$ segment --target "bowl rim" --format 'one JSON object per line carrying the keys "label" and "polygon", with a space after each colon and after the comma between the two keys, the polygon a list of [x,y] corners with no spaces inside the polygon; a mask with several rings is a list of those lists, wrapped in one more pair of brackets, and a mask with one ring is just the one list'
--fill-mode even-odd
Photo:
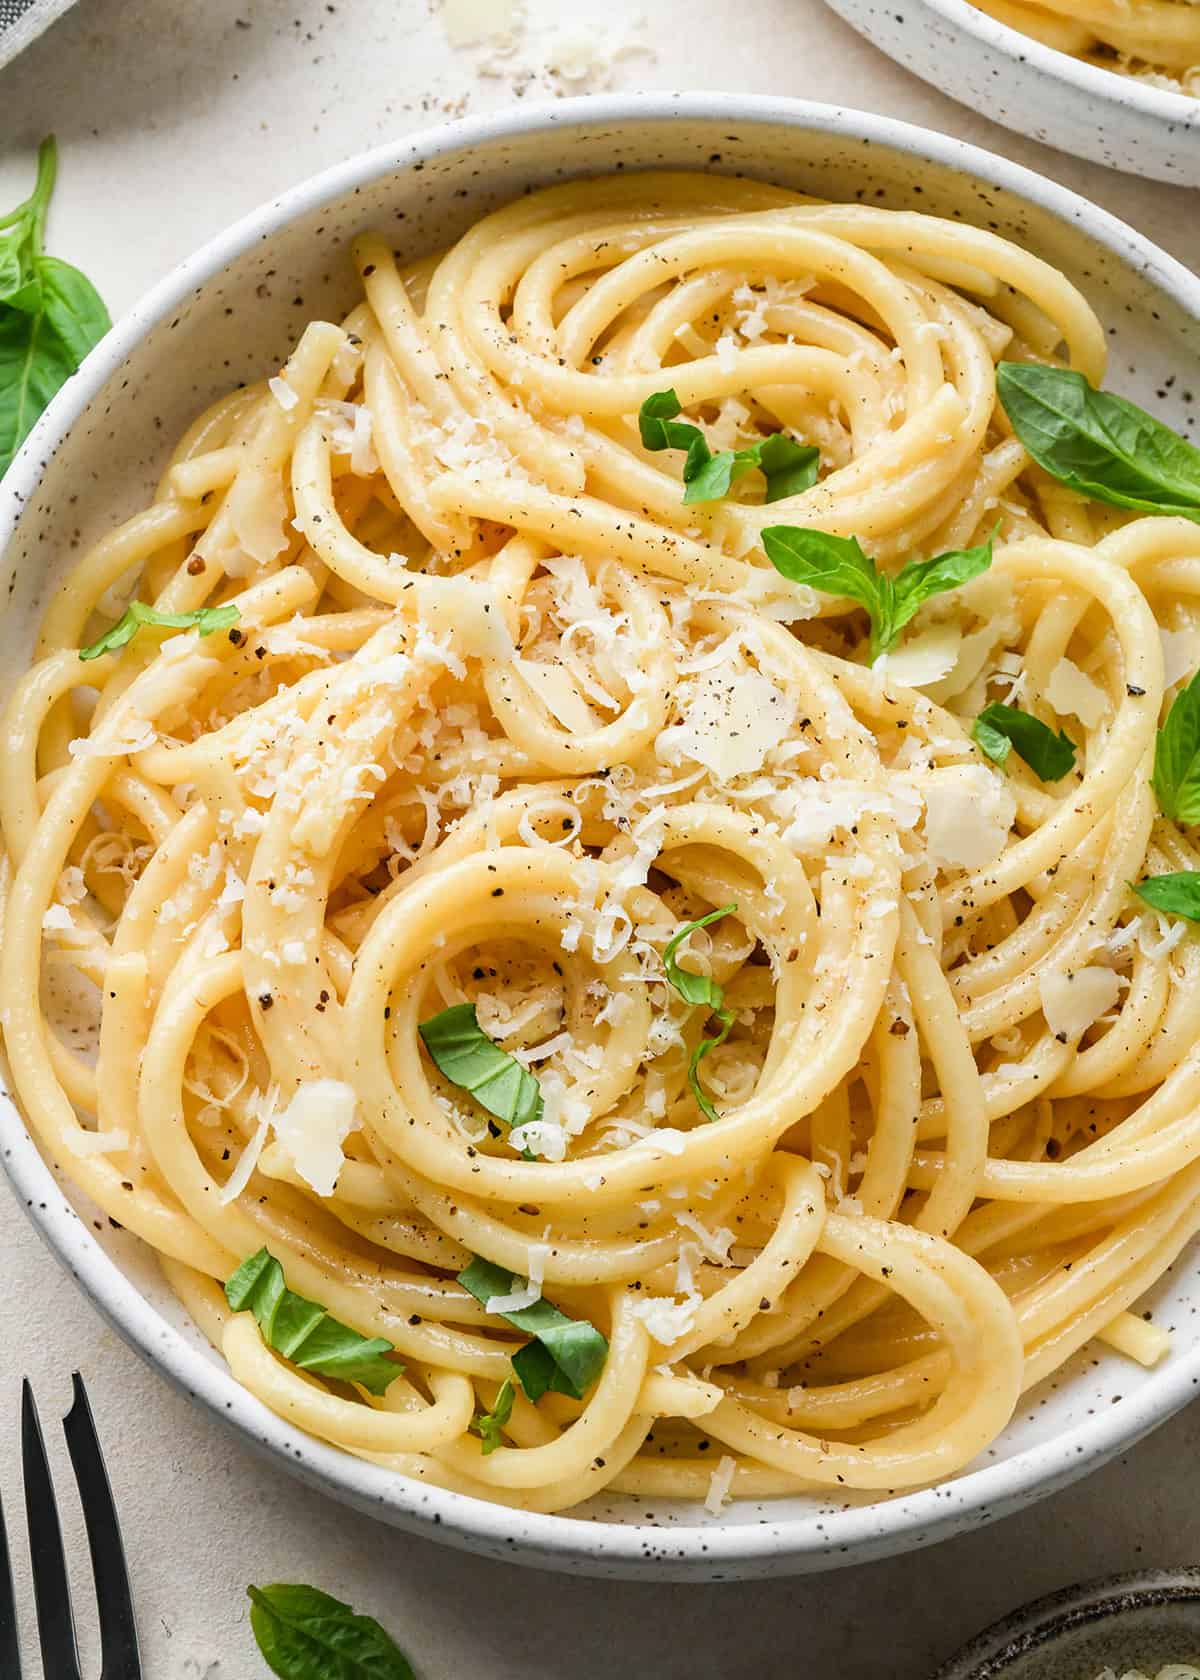
{"label": "bowl rim", "polygon": [[990,16],[968,0],[916,0],[918,4],[940,16],[947,23],[1018,62],[1026,62],[1039,71],[1111,106],[1132,106],[1147,117],[1175,125],[1200,127],[1200,98],[1181,91],[1177,93],[1084,61],[1050,46]]}
{"label": "bowl rim", "polygon": [[1049,1593],[1013,1611],[980,1632],[938,1669],[932,1680],[1002,1680],[1012,1661],[1040,1648],[1052,1647],[1060,1635],[1083,1623],[1093,1623],[1118,1618],[1134,1608],[1186,1603],[1200,1607],[1200,1566],[1186,1566],[1170,1569],[1149,1569],[1096,1578]]}
{"label": "bowl rim", "polygon": [[[0,1091],[0,1161],[40,1234],[111,1325],[167,1379],[237,1431],[243,1440],[298,1477],[359,1509],[466,1549],[546,1567],[664,1579],[729,1578],[832,1568],[921,1546],[1031,1503],[1126,1448],[1185,1404],[1200,1383],[1200,1347],[1179,1356],[1127,1400],[1080,1422],[1070,1435],[1075,1451],[1064,1454],[1061,1436],[967,1472],[948,1484],[822,1514],[738,1523],[618,1523],[517,1510],[397,1475],[326,1445],[291,1427],[243,1389],[192,1332],[169,1323],[104,1249],[64,1196],[11,1097]],[[456,120],[371,149],[302,181],[245,215],[178,265],[121,318],[47,407],[0,485],[0,557],[57,446],[144,336],[235,259],[295,219],[376,179],[454,153],[528,135],[687,119],[760,128],[791,127],[886,149],[945,167],[1021,199],[1084,231],[1117,259],[1166,291],[1200,325],[1200,278],[1113,215],[1047,178],[966,142],[891,118],[827,104],[763,95],[696,92],[622,94],[576,98]]]}

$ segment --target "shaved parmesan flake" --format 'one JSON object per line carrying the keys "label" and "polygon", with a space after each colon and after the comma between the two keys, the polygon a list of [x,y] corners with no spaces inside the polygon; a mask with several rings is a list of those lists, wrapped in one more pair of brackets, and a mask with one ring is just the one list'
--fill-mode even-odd
{"label": "shaved parmesan flake", "polygon": [[562,665],[516,657],[513,665],[527,685],[561,726],[575,735],[592,733],[601,725],[588,705],[570,672]]}
{"label": "shaved parmesan flake", "polygon": [[254,1133],[242,1152],[236,1165],[223,1186],[218,1191],[217,1202],[224,1207],[234,1201],[245,1188],[257,1164],[267,1137],[270,1124],[270,1117],[264,1113],[259,1122]]}
{"label": "shaved parmesan flake", "polygon": [[417,576],[414,580],[420,616],[424,627],[434,635],[448,635],[459,652],[471,657],[494,660],[510,660],[515,651],[493,586],[488,582],[461,577]]}
{"label": "shaved parmesan flake", "polygon": [[682,755],[703,764],[721,783],[759,770],[774,747],[787,735],[795,720],[795,703],[757,670],[750,669],[738,671],[713,670],[683,684],[679,697],[680,723],[661,732],[655,745],[658,758],[672,762]]}
{"label": "shaved parmesan flake", "polygon": [[69,742],[68,751],[73,758],[117,756],[137,753],[153,746],[157,739],[157,733],[146,719],[130,719],[125,732],[109,732],[102,728],[94,735],[78,738]]}
{"label": "shaved parmesan flake", "polygon": [[1069,1041],[1078,1038],[1102,1016],[1115,1006],[1119,993],[1118,975],[1108,967],[1092,966],[1069,973],[1053,973],[1042,977],[1039,987],[1042,1009],[1051,1032]]}
{"label": "shaved parmesan flake", "polygon": [[484,1310],[490,1314],[504,1315],[524,1310],[532,1306],[541,1299],[545,1264],[550,1249],[544,1244],[531,1244],[528,1253],[528,1279],[508,1294],[489,1297]]}
{"label": "shaved parmesan flake", "polygon": [[931,857],[939,863],[966,869],[979,869],[996,860],[1004,849],[1016,812],[1016,800],[1001,779],[983,766],[972,765],[935,770],[925,791],[926,818],[925,835]]}
{"label": "shaved parmesan flake", "polygon": [[75,932],[75,924],[70,912],[66,907],[60,904],[51,904],[42,917],[42,927],[44,932]]}
{"label": "shaved parmesan flake", "polygon": [[736,1459],[723,1454],[710,1478],[709,1487],[704,1502],[706,1511],[714,1517],[719,1514],[723,1506],[730,1498],[730,1492],[736,1469]]}
{"label": "shaved parmesan flake", "polygon": [[285,378],[277,375],[268,380],[268,387],[277,404],[284,412],[288,412],[295,408],[299,401],[298,395]]}
{"label": "shaved parmesan flake", "polygon": [[1045,696],[1049,703],[1059,715],[1074,714],[1087,729],[1095,729],[1108,713],[1108,699],[1103,689],[1069,659],[1063,658],[1057,662],[1046,685]]}
{"label": "shaved parmesan flake", "polygon": [[273,1117],[271,1122],[277,1140],[292,1162],[298,1175],[321,1197],[332,1196],[345,1159],[342,1144],[355,1125],[357,1099],[353,1087],[343,1082],[326,1078],[302,1083],[284,1110]]}
{"label": "shaved parmesan flake", "polygon": [[955,665],[962,643],[962,632],[953,620],[932,625],[877,661],[874,669],[881,673],[885,682],[919,688],[939,681],[948,675]]}
{"label": "shaved parmesan flake", "polygon": [[1195,671],[1200,664],[1200,629],[1189,628],[1180,630],[1160,629],[1164,660],[1164,683],[1168,689]]}

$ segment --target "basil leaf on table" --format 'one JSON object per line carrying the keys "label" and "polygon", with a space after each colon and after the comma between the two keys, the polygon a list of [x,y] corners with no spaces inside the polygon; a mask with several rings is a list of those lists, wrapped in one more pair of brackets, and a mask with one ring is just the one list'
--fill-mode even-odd
{"label": "basil leaf on table", "polygon": [[359,1384],[375,1396],[382,1396],[404,1368],[389,1356],[396,1350],[384,1338],[367,1338],[330,1316],[325,1308],[286,1289],[282,1265],[264,1248],[244,1261],[225,1285],[225,1294],[233,1312],[252,1311],[267,1345],[299,1368],[345,1382]]}
{"label": "basil leaf on table", "polygon": [[235,624],[240,616],[239,608],[233,603],[175,613],[160,611],[139,601],[132,601],[119,620],[95,642],[79,651],[79,659],[87,661],[124,647],[132,640],[143,625],[182,629],[195,627],[202,637]]}
{"label": "basil leaf on table", "polygon": [[449,1081],[472,1095],[486,1111],[513,1129],[542,1118],[544,1105],[538,1080],[512,1056],[488,1037],[479,1024],[474,1003],[454,1005],[418,1025],[418,1031],[434,1063]]}
{"label": "basil leaf on table", "polygon": [[1200,672],[1196,672],[1189,684],[1178,693],[1156,738],[1152,783],[1159,807],[1164,815],[1185,824],[1200,823]]}
{"label": "basil leaf on table", "polygon": [[22,442],[48,403],[111,325],[107,310],[91,282],[75,267],[43,253],[42,246],[46,214],[56,175],[57,155],[53,137],[48,137],[39,150],[37,181],[32,196],[0,220],[0,474],[6,471]]}
{"label": "basil leaf on table", "polygon": [[990,704],[977,716],[972,731],[973,738],[988,758],[1003,767],[1012,749],[1045,782],[1059,781],[1075,767],[1076,747],[1063,732],[1057,734],[1037,717],[1006,704],[995,702]]}
{"label": "basil leaf on table", "polygon": [[682,475],[685,486],[684,504],[721,500],[741,477],[754,468],[762,472],[766,481],[765,501],[771,502],[803,492],[817,482],[820,460],[819,450],[812,446],[802,446],[781,431],[738,450],[724,450],[713,455],[701,429],[690,423],[677,420],[682,407],[673,388],[647,397],[639,412],[639,430],[643,446],[652,451],[674,448],[687,451]]}
{"label": "basil leaf on table", "polygon": [[663,960],[667,980],[680,997],[690,1004],[706,1006],[717,1018],[721,1029],[715,1037],[700,1039],[689,1057],[688,1081],[698,1105],[709,1122],[721,1118],[699,1079],[699,1064],[709,1052],[725,1042],[734,1022],[733,1013],[724,1008],[724,988],[712,978],[682,968],[675,959],[675,952],[691,934],[736,911],[737,903],[731,903],[679,928],[664,949]]}
{"label": "basil leaf on table", "polygon": [[503,1430],[510,1420],[515,1398],[515,1389],[511,1379],[506,1379],[498,1391],[492,1410],[488,1412],[478,1412],[468,1426],[470,1431],[481,1438],[483,1456],[487,1456],[503,1444]]}
{"label": "basil leaf on table", "polygon": [[249,1586],[251,1629],[263,1658],[279,1680],[415,1680],[413,1669],[384,1628],[373,1618],[355,1613],[349,1606],[310,1585],[275,1584],[263,1587]]}
{"label": "basil leaf on table", "polygon": [[992,562],[992,540],[969,550],[951,551],[928,560],[911,562],[894,575],[881,571],[854,537],[847,538],[811,529],[773,525],[762,530],[763,547],[774,568],[786,578],[829,594],[848,597],[866,608],[871,624],[870,654],[872,661],[894,648],[902,630],[929,598],[958,587],[989,569]]}
{"label": "basil leaf on table", "polygon": [[[512,1355],[512,1370],[527,1398],[535,1404],[549,1389],[581,1400],[604,1366],[608,1351],[608,1340],[586,1320],[572,1320],[546,1300],[540,1300],[525,1308],[497,1315],[535,1339]],[[476,1255],[456,1280],[486,1308],[490,1300],[510,1295],[524,1279]]]}
{"label": "basil leaf on table", "polygon": [[1095,388],[1077,371],[1029,363],[1000,363],[997,369],[997,391],[1016,435],[1034,460],[1058,481],[1084,495],[1112,505],[1149,513],[1178,515],[1200,522],[1200,450],[1128,399]]}
{"label": "basil leaf on table", "polygon": [[1133,885],[1134,891],[1147,903],[1163,913],[1179,915],[1193,921],[1200,921],[1200,872],[1186,871],[1147,878]]}

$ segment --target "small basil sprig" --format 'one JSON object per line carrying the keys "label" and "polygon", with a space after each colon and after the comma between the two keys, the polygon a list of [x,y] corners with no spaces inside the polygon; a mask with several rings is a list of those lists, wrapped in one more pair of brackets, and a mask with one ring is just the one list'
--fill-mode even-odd
{"label": "small basil sprig", "polygon": [[503,1431],[510,1420],[515,1398],[515,1389],[511,1379],[506,1379],[498,1391],[492,1410],[488,1412],[477,1412],[468,1429],[481,1438],[483,1456],[487,1456],[503,1444]]}
{"label": "small basil sprig", "polygon": [[1200,523],[1200,450],[1135,404],[1120,396],[1095,389],[1080,372],[1033,363],[1000,363],[997,369],[997,393],[1018,438],[1035,461],[1058,481],[1088,497],[1117,506],[1151,513],[1180,515]]}
{"label": "small basil sprig", "polygon": [[32,195],[0,220],[0,476],[5,472],[40,413],[111,325],[105,306],[91,283],[77,268],[43,253],[45,219],[56,176],[57,152],[52,135],[40,146],[36,183]]}
{"label": "small basil sprig", "polygon": [[281,1264],[264,1247],[243,1262],[225,1285],[225,1294],[233,1312],[252,1311],[267,1345],[301,1369],[360,1386],[381,1397],[404,1368],[390,1357],[395,1348],[383,1338],[367,1338],[330,1316],[325,1308],[286,1289]]}
{"label": "small basil sprig", "polygon": [[910,562],[894,576],[880,570],[854,537],[847,538],[805,528],[774,526],[762,530],[763,547],[774,568],[788,579],[836,596],[848,596],[866,608],[871,624],[870,654],[872,661],[893,649],[902,630],[928,598],[960,586],[989,569],[992,562],[992,540],[967,551],[951,551],[925,561]]}
{"label": "small basil sprig", "polygon": [[805,491],[817,481],[820,459],[818,448],[799,445],[784,433],[776,433],[738,450],[724,450],[713,455],[700,428],[677,419],[682,407],[673,388],[648,396],[639,410],[639,427],[642,444],[651,452],[672,448],[687,451],[682,475],[685,486],[684,504],[714,501],[726,496],[734,483],[752,469],[761,470],[766,481],[765,502],[773,502]]}
{"label": "small basil sprig", "polygon": [[[544,1299],[526,1308],[498,1315],[535,1338],[511,1356],[512,1371],[527,1398],[535,1404],[547,1391],[559,1392],[581,1400],[604,1366],[608,1351],[608,1340],[588,1321],[570,1319]],[[486,1307],[493,1298],[510,1295],[522,1281],[518,1276],[477,1256],[458,1276],[458,1282]]]}
{"label": "small basil sprig", "polygon": [[479,1024],[475,1004],[465,1003],[451,1006],[419,1025],[418,1031],[436,1066],[450,1082],[472,1094],[484,1109],[512,1129],[542,1119],[544,1104],[538,1080],[511,1055],[488,1038]]}
{"label": "small basil sprig", "polygon": [[79,651],[79,658],[84,661],[92,660],[124,647],[131,642],[143,625],[180,629],[195,628],[202,637],[235,624],[240,616],[239,608],[234,603],[174,613],[160,611],[139,601],[132,601],[119,620],[95,642]]}
{"label": "small basil sprig", "polygon": [[1133,885],[1134,891],[1147,903],[1157,910],[1169,914],[1180,915],[1192,921],[1200,921],[1200,872],[1185,871],[1147,878]]}
{"label": "small basil sprig", "polygon": [[1165,816],[1185,824],[1200,823],[1200,670],[1177,695],[1156,738],[1152,784],[1160,810]]}
{"label": "small basil sprig", "polygon": [[249,1586],[251,1629],[264,1660],[279,1680],[415,1680],[413,1669],[384,1628],[373,1618],[355,1613],[349,1606],[310,1585],[275,1584],[263,1587]]}
{"label": "small basil sprig", "polygon": [[1038,718],[1015,707],[994,701],[977,716],[972,731],[973,738],[988,758],[1002,766],[1006,763],[1012,749],[1045,782],[1059,781],[1075,767],[1076,747],[1063,732],[1056,734]]}
{"label": "small basil sprig", "polygon": [[688,1003],[694,1006],[705,1005],[721,1025],[716,1037],[702,1037],[689,1057],[688,1081],[699,1107],[710,1122],[721,1118],[699,1079],[699,1064],[707,1054],[726,1041],[735,1019],[732,1012],[724,1008],[724,988],[712,978],[682,968],[675,959],[675,954],[683,942],[693,933],[736,911],[735,902],[683,925],[671,938],[664,950],[663,961],[667,979],[676,992]]}

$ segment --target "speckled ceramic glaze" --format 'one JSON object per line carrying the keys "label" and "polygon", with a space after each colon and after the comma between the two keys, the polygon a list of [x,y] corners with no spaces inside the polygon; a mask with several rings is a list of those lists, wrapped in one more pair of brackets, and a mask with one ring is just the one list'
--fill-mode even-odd
{"label": "speckled ceramic glaze", "polygon": [[1060,53],[986,15],[967,0],[827,0],[831,7],[888,55],[948,95],[1025,136],[1127,172],[1180,185],[1200,187],[1200,99],[1164,90]]}
{"label": "speckled ceramic glaze", "polygon": [[[827,197],[941,213],[1000,230],[1064,269],[1086,290],[1112,331],[1113,379],[1194,437],[1200,412],[1200,281],[1122,224],[1042,178],[958,142],[892,121],[829,107],[746,97],[656,95],[571,101],[448,126],[343,164],[248,217],[185,264],[118,325],[53,403],[0,488],[0,584],[11,603],[0,627],[0,668],[9,683],[27,663],[39,609],[78,548],[143,503],[173,440],[200,407],[235,382],[272,372],[306,319],[343,312],[355,293],[343,246],[357,229],[376,224],[414,255],[446,244],[482,213],[534,184],[579,174],[657,166],[743,171]],[[889,1500],[739,1502],[714,1519],[696,1505],[602,1496],[572,1517],[517,1513],[389,1474],[296,1432],[243,1391],[179,1311],[146,1251],[83,1203],[39,1154],[13,1105],[0,1099],[0,1158],[38,1229],[115,1326],[172,1380],[294,1474],[383,1520],[494,1556],[562,1570],[696,1580],[819,1570],[922,1545],[1026,1504],[1114,1454],[1187,1402],[1200,1383],[1200,1280],[1187,1257],[1161,1282],[1151,1302],[1157,1322],[1174,1329],[1174,1354],[1150,1374],[1091,1348],[1027,1401],[1005,1434],[973,1468],[946,1485]]]}
{"label": "speckled ceramic glaze", "polygon": [[933,1680],[1093,1680],[1106,1668],[1121,1675],[1132,1668],[1152,1676],[1167,1663],[1189,1663],[1200,1668],[1200,1568],[1130,1574],[1081,1585],[1051,1595],[1017,1612],[978,1636],[937,1674]]}

